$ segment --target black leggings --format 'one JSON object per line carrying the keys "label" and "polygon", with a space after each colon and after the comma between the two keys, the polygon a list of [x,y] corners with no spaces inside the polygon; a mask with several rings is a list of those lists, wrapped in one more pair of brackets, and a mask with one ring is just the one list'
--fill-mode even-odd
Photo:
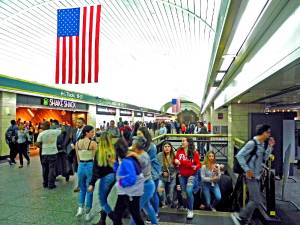
{"label": "black leggings", "polygon": [[136,196],[130,197],[127,195],[118,195],[118,197],[116,205],[114,211],[114,218],[113,225],[122,225],[122,220],[123,212],[124,214],[126,208],[129,207],[129,210],[132,217],[136,224],[137,225],[144,225],[144,222],[141,216],[140,211],[140,196]]}
{"label": "black leggings", "polygon": [[23,154],[24,156],[29,163],[30,159],[27,152],[27,146],[26,142],[22,143],[19,143],[18,146],[18,151],[19,155],[20,165],[23,165]]}

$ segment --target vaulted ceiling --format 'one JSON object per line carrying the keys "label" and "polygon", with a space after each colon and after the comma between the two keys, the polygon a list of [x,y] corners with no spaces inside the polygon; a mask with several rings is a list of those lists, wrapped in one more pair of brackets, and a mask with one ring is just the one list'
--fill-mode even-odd
{"label": "vaulted ceiling", "polygon": [[[20,1],[10,0],[1,0],[0,5],[0,74],[11,76],[74,91],[86,93],[155,109],[159,109],[164,103],[169,101],[173,98],[183,98],[196,103],[200,105],[207,76],[207,73],[219,15],[221,0],[59,0],[24,0]],[[95,84],[73,85],[55,85],[54,79],[55,71],[55,50],[57,30],[57,9],[87,6],[102,4],[100,38],[100,72],[99,83]]]}

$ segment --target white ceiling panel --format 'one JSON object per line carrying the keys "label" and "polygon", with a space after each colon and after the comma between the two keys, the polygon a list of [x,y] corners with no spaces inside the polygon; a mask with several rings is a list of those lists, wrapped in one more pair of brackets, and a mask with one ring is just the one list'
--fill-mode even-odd
{"label": "white ceiling panel", "polygon": [[[0,4],[0,73],[11,76],[65,89],[89,94],[151,108],[158,109],[173,98],[182,98],[200,104],[203,90],[207,77],[207,72],[218,19],[221,0],[83,0],[2,0]],[[99,83],[95,84],[73,85],[67,84],[55,85],[55,69],[57,10],[64,8],[81,7],[102,4],[100,39],[100,57],[101,61]]]}

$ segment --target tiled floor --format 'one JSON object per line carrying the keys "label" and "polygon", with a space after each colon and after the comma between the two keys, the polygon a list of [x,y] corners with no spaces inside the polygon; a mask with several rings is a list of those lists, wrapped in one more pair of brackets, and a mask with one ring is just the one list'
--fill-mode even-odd
{"label": "tiled floor", "polygon": [[[99,217],[97,212],[99,212],[100,208],[97,196],[98,193],[97,188],[94,195],[93,212],[95,215],[91,221],[86,222],[81,218],[76,218],[75,215],[77,208],[77,198],[78,194],[72,191],[75,185],[73,176],[68,183],[63,177],[58,177],[56,184],[57,188],[53,190],[44,189],[42,185],[41,166],[38,158],[34,157],[30,166],[19,169],[18,165],[10,166],[6,163],[0,163],[0,225],[21,225],[27,224],[52,225],[79,225],[96,223]],[[186,212],[178,212],[173,210],[172,212],[161,212],[161,225],[195,224],[200,225],[229,225],[233,224],[228,213],[195,212],[195,217],[193,221],[187,222],[185,218]],[[112,191],[109,202],[113,205],[116,194]],[[110,225],[112,222],[108,219],[106,224]],[[128,224],[127,220],[124,224]]]}

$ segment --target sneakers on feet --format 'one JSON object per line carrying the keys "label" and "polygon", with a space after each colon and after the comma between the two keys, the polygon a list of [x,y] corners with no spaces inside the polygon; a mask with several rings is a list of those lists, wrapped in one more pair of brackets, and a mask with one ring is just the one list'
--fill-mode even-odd
{"label": "sneakers on feet", "polygon": [[193,219],[193,211],[192,210],[188,210],[187,215],[187,219]]}
{"label": "sneakers on feet", "polygon": [[79,189],[81,188],[77,187],[72,191],[75,192],[79,192],[81,190]]}
{"label": "sneakers on feet", "polygon": [[85,221],[90,221],[92,217],[92,215],[91,210],[90,212],[85,214]]}
{"label": "sneakers on feet", "polygon": [[81,207],[79,207],[75,216],[78,217],[82,215],[83,213],[83,208]]}
{"label": "sneakers on feet", "polygon": [[235,212],[233,213],[231,213],[231,217],[235,225],[248,225],[250,224],[239,216],[239,213]]}

